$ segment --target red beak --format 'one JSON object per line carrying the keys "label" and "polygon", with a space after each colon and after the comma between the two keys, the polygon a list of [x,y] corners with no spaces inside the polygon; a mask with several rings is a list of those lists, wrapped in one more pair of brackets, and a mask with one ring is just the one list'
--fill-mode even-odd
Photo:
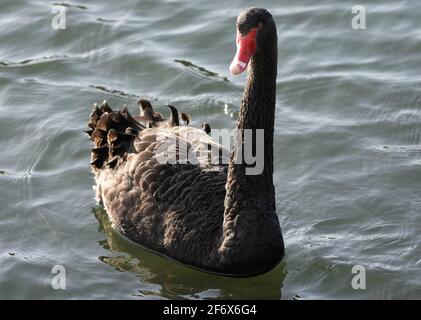
{"label": "red beak", "polygon": [[237,40],[236,38],[237,49],[236,54],[230,66],[230,71],[233,75],[237,75],[241,73],[246,69],[249,62],[256,49],[256,42],[255,40],[257,32],[257,28],[252,28],[246,36],[242,36],[238,30],[237,33]]}

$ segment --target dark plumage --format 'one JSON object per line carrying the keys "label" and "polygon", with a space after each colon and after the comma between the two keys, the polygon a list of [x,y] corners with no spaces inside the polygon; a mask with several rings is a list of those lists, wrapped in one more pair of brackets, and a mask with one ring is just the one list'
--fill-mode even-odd
{"label": "dark plumage", "polygon": [[[276,28],[272,17],[266,10],[253,8],[239,15],[237,28],[246,36],[250,28],[259,28],[256,37],[257,48],[251,59],[248,79],[241,105],[237,125],[237,129],[264,129],[264,169],[260,175],[246,175],[247,164],[235,162],[235,153],[242,152],[241,145],[235,144],[228,165],[215,161],[221,158],[227,159],[229,152],[216,143],[208,135],[211,126],[205,124],[203,130],[179,125],[177,109],[171,107],[172,120],[159,119],[147,99],[138,101],[144,116],[131,117],[127,110],[113,111],[107,106],[95,107],[89,120],[90,134],[95,146],[92,152],[92,166],[97,185],[97,198],[104,205],[114,228],[133,241],[159,254],[193,267],[209,272],[233,276],[250,276],[265,272],[277,265],[284,255],[284,245],[275,205],[275,192],[273,184],[273,139],[277,60],[277,47]],[[209,145],[218,147],[222,155],[216,155],[210,151]],[[189,158],[182,152],[183,148],[188,151]],[[165,144],[173,140],[172,145]]]}
{"label": "dark plumage", "polygon": [[170,110],[171,115],[168,121],[168,126],[170,127],[179,126],[179,116],[178,111],[175,107],[171,105],[167,105],[167,106]]}
{"label": "dark plumage", "polygon": [[203,123],[202,126],[203,131],[207,134],[209,134],[211,132],[211,128],[209,124],[207,123]]}
{"label": "dark plumage", "polygon": [[148,127],[153,127],[160,126],[164,120],[161,113],[157,112],[154,111],[152,106],[150,102],[148,100],[144,99],[140,99],[138,102],[142,115],[135,116],[135,119],[141,123]]}
{"label": "dark plumage", "polygon": [[184,123],[188,126],[191,120],[191,116],[187,114],[182,112],[181,114],[181,118]]}
{"label": "dark plumage", "polygon": [[[99,109],[102,113],[109,112],[111,112],[112,111],[106,100],[104,100]],[[97,110],[94,111],[97,112]]]}

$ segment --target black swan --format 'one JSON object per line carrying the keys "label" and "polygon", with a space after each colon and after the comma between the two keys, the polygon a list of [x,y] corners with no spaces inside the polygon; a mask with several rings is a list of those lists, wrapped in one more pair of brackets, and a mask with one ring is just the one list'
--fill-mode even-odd
{"label": "black swan", "polygon": [[[229,70],[234,74],[239,74],[248,67],[248,77],[236,126],[242,136],[242,129],[264,129],[264,168],[260,175],[246,175],[247,164],[240,164],[235,161],[236,153],[242,152],[241,141],[236,139],[227,164],[214,162],[208,146],[217,145],[223,155],[225,150],[208,136],[211,127],[206,122],[201,129],[181,125],[176,107],[168,106],[171,112],[169,121],[154,111],[149,101],[143,99],[138,102],[143,115],[131,116],[126,106],[114,112],[104,100],[101,106],[95,105],[90,117],[88,133],[95,145],[92,151],[92,168],[95,175],[97,198],[104,206],[114,228],[128,238],[141,246],[167,258],[206,272],[238,277],[257,275],[269,271],[279,263],[284,255],[284,244],[275,205],[275,192],[273,182],[273,150],[274,116],[276,96],[277,56],[277,35],[275,23],[270,13],[266,9],[250,8],[240,14],[237,20],[237,52]],[[180,145],[206,156],[196,158],[197,162],[187,161],[163,162],[156,159],[163,152],[179,161]],[[176,147],[162,150],[162,145],[170,138],[177,139]],[[188,125],[191,116],[183,114],[180,118]],[[253,144],[257,140],[253,134]]]}

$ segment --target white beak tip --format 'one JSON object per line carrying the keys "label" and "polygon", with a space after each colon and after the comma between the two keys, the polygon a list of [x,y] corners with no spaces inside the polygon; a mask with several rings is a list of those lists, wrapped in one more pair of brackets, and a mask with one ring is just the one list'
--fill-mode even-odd
{"label": "white beak tip", "polygon": [[232,75],[237,75],[241,73],[246,69],[247,65],[246,63],[240,61],[236,61],[234,60],[231,64],[229,69]]}

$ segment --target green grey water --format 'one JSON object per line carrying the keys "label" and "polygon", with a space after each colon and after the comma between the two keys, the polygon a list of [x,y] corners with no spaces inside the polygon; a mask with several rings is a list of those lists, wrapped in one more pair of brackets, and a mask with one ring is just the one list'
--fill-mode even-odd
{"label": "green grey water", "polygon": [[[352,30],[351,25],[353,2],[336,0],[256,1],[179,1],[173,0],[69,1],[55,2],[66,7],[66,30],[52,29],[54,2],[37,0],[5,0],[0,5],[0,298],[85,299],[156,299],[167,298],[190,299],[240,298],[293,299],[396,299],[421,298],[421,220],[421,72],[421,3],[416,0],[366,0],[368,30]],[[233,128],[246,78],[229,76],[228,67],[235,51],[235,19],[239,12],[250,6],[263,6],[271,11],[278,25],[279,57],[275,130],[274,181],[277,194],[277,209],[287,248],[285,259],[276,269],[262,276],[245,279],[234,279],[205,274],[167,261],[128,242],[112,230],[104,212],[96,206],[90,169],[90,142],[83,133],[92,104],[106,99],[113,105],[127,104],[132,112],[138,111],[134,103],[140,95],[153,100],[158,111],[167,112],[164,105],[169,102],[193,116],[193,127],[207,121],[214,128]],[[54,290],[51,285],[53,265],[63,265],[66,270],[66,290]],[[354,290],[351,285],[355,264],[366,268],[366,290]]]}

